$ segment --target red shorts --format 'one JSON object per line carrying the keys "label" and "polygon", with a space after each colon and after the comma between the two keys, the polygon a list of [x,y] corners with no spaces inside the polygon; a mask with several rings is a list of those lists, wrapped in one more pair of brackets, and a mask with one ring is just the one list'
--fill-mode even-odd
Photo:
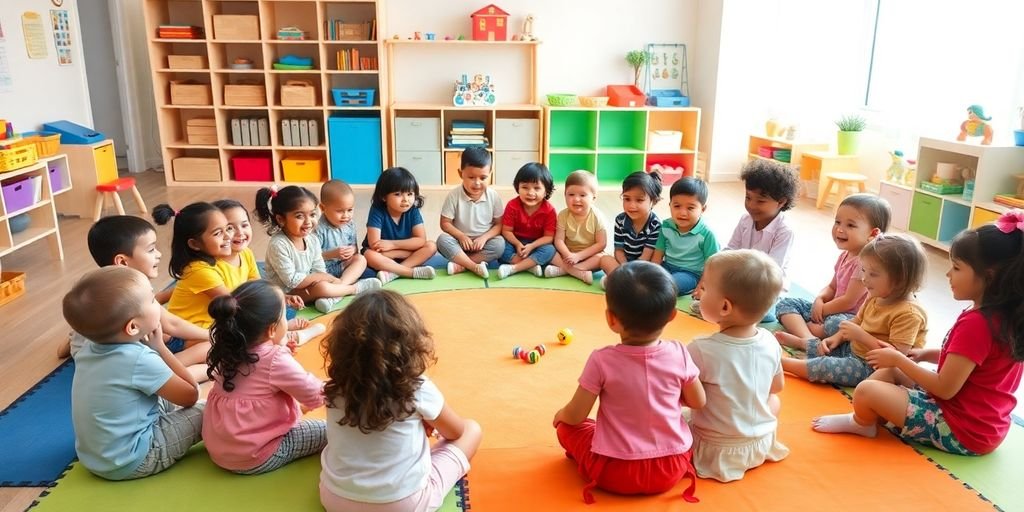
{"label": "red shorts", "polygon": [[689,478],[691,482],[683,494],[683,498],[690,503],[700,501],[694,498],[696,474],[691,463],[691,452],[649,459],[632,460],[618,459],[593,453],[592,442],[596,427],[595,420],[588,419],[575,426],[560,423],[557,427],[557,436],[568,457],[577,462],[579,472],[587,482],[583,492],[585,502],[589,504],[595,502],[591,490],[595,487],[618,494],[659,494],[668,491],[684,478]]}

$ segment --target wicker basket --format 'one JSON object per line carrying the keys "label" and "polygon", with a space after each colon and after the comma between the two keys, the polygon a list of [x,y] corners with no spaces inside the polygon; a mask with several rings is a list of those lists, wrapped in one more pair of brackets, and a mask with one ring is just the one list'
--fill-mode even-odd
{"label": "wicker basket", "polygon": [[579,98],[580,106],[591,108],[597,108],[604,107],[608,105],[609,98],[606,96],[583,96]]}
{"label": "wicker basket", "polygon": [[547,99],[550,106],[574,106],[578,104],[578,100],[577,95],[573,94],[557,93],[552,94],[548,94]]}
{"label": "wicker basket", "polygon": [[4,305],[25,293],[25,273],[21,272],[3,272],[0,275],[0,306]]}

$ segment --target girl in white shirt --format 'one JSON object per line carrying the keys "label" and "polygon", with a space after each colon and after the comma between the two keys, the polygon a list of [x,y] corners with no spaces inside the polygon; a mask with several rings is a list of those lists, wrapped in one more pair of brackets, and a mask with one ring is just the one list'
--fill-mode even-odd
{"label": "girl in white shirt", "polygon": [[[441,506],[446,495],[467,472],[481,440],[481,429],[476,421],[461,418],[445,402],[442,393],[423,372],[434,362],[433,341],[416,309],[400,294],[385,289],[359,295],[337,318],[324,342],[324,351],[328,359],[328,380],[324,391],[327,404],[327,446],[322,453],[320,484],[321,501],[327,512],[372,510],[378,512],[435,511]],[[428,438],[434,430],[442,440],[431,447]]]}

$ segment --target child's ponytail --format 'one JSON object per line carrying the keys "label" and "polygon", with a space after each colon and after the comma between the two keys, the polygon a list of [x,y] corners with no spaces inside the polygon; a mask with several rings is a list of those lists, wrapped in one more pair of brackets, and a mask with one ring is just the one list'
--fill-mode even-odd
{"label": "child's ponytail", "polygon": [[999,327],[996,337],[1001,343],[1007,344],[1013,358],[1018,361],[1024,361],[1024,210],[1011,210],[999,218],[996,223],[961,232],[953,241],[950,250],[950,256],[969,265],[977,275],[984,279],[985,286],[980,309],[992,326],[994,317],[998,317]]}
{"label": "child's ponytail", "polygon": [[268,235],[273,235],[282,228],[275,217],[279,215],[283,216],[299,207],[302,201],[311,201],[315,207],[318,203],[318,198],[310,191],[303,187],[291,185],[277,190],[276,187],[265,187],[258,190],[256,195],[254,212],[258,221],[266,227]]}
{"label": "child's ponytail", "polygon": [[283,293],[274,285],[264,280],[256,280],[243,283],[230,295],[220,296],[211,301],[208,311],[213,320],[210,332],[212,347],[207,357],[208,368],[207,375],[213,380],[215,372],[221,376],[223,389],[229,392],[236,388],[233,380],[239,373],[246,374],[247,367],[258,362],[259,358],[255,353],[250,352],[249,348],[265,340],[265,335],[270,327],[280,321],[284,311]]}
{"label": "child's ponytail", "polygon": [[206,231],[209,213],[213,211],[219,212],[218,208],[209,203],[203,202],[195,202],[180,210],[175,210],[167,204],[160,204],[155,207],[152,214],[154,221],[159,225],[166,225],[171,219],[175,219],[173,230],[169,268],[169,272],[173,278],[180,280],[185,269],[192,261],[199,260],[214,266],[216,262],[215,258],[189,246],[189,240],[199,238]]}

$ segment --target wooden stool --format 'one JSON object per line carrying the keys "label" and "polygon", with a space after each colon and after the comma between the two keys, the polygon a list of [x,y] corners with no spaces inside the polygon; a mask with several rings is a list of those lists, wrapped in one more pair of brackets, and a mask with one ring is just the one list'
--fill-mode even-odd
{"label": "wooden stool", "polygon": [[[849,188],[855,186],[859,192],[865,192],[867,177],[861,174],[844,172],[838,172],[822,176],[826,181],[823,191],[818,197],[816,205],[818,209],[822,208],[828,198],[834,194],[836,195],[836,200],[835,204],[837,208],[839,204],[848,194],[843,193]],[[833,192],[833,186],[837,189]]]}
{"label": "wooden stool", "polygon": [[108,198],[112,201],[116,208],[119,215],[125,215],[124,206],[119,196],[118,192],[131,189],[135,201],[142,214],[147,214],[148,211],[143,199],[137,188],[135,179],[131,177],[124,177],[105,183],[99,184],[95,186],[97,192],[94,210],[94,222],[100,220],[103,209]]}

